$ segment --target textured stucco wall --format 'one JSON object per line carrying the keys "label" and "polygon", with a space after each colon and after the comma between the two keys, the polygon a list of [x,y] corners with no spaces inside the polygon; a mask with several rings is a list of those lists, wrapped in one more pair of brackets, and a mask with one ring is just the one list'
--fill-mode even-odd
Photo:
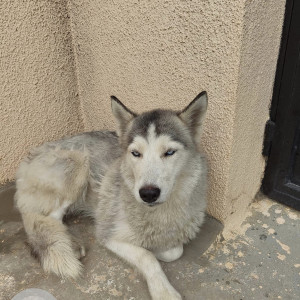
{"label": "textured stucco wall", "polygon": [[139,112],[158,107],[180,109],[187,105],[201,90],[207,90],[209,95],[209,106],[204,133],[204,146],[209,158],[211,168],[210,211],[221,220],[228,205],[225,193],[228,183],[230,163],[229,157],[232,146],[232,135],[239,70],[241,45],[243,26],[243,3],[239,1],[191,1],[187,2],[177,1],[157,1],[145,2],[131,1],[105,2],[72,0],[69,4],[72,32],[78,69],[79,93],[83,108],[85,126],[87,130],[113,126],[109,96],[114,94],[131,108]]}
{"label": "textured stucco wall", "polygon": [[207,90],[209,95],[209,107],[203,137],[203,145],[210,162],[209,212],[229,225],[234,225],[233,220],[243,218],[243,212],[258,190],[264,167],[264,161],[261,155],[264,128],[271,97],[285,4],[285,0],[251,1],[179,0],[127,1],[69,0],[66,7],[66,1],[29,0],[25,1],[3,1],[0,5],[1,52],[0,61],[0,125],[0,183],[13,179],[16,166],[31,146],[74,132],[114,127],[110,106],[109,95],[114,94],[130,107],[138,112],[159,107],[181,109],[202,90]]}
{"label": "textured stucco wall", "polygon": [[235,225],[245,218],[243,212],[252,199],[254,198],[260,186],[265,166],[265,161],[262,155],[261,156],[265,124],[269,117],[269,108],[272,94],[280,43],[285,7],[285,0],[270,0],[266,1],[245,1],[242,43],[236,99],[236,104],[234,116],[234,123],[232,135],[232,146],[230,156],[230,165],[228,182],[225,194],[226,200],[226,213],[225,217],[230,225],[227,229],[234,229]]}
{"label": "textured stucco wall", "polygon": [[252,199],[259,188],[264,165],[261,153],[264,128],[270,101],[282,26],[285,0],[252,1],[216,0],[200,1],[161,0],[145,1],[97,1],[69,0],[68,4],[71,17],[71,25],[79,83],[79,93],[82,106],[85,129],[111,128],[113,124],[110,108],[109,95],[114,94],[130,107],[138,112],[158,107],[179,109],[186,105],[196,94],[205,89],[209,95],[209,106],[203,139],[203,146],[208,155],[211,167],[210,178],[209,211],[220,220],[230,223],[233,218],[232,214],[239,216]]}
{"label": "textured stucco wall", "polygon": [[55,139],[84,129],[79,112],[79,102],[77,92],[77,84],[74,66],[74,58],[71,41],[70,24],[65,1],[29,0],[23,1],[12,0],[8,1],[1,1],[0,6],[0,129],[0,183],[14,179],[15,170],[21,158],[25,155],[29,148],[48,140]]}

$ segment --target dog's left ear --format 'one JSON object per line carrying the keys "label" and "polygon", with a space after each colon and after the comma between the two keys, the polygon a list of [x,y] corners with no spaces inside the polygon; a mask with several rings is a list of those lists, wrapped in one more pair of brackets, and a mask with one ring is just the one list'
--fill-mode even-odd
{"label": "dog's left ear", "polygon": [[117,122],[117,134],[120,136],[126,131],[127,125],[133,118],[137,116],[137,114],[136,114],[127,108],[117,97],[113,96],[111,96],[111,102],[112,112]]}
{"label": "dog's left ear", "polygon": [[207,108],[208,101],[207,92],[203,91],[184,109],[180,112],[178,114],[179,118],[180,117],[190,130],[192,134],[196,141],[197,142],[199,137],[201,133],[202,126]]}

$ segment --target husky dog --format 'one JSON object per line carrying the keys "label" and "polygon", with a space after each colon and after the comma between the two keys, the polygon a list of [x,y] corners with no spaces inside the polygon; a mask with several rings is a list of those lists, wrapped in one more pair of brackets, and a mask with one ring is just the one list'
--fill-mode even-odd
{"label": "husky dog", "polygon": [[92,215],[96,222],[96,237],[101,244],[138,269],[146,279],[152,299],[181,299],[180,295],[171,285],[163,272],[158,260],[169,262],[177,259],[183,254],[183,245],[195,237],[204,220],[206,205],[206,160],[199,147],[201,129],[207,106],[207,93],[202,91],[183,111],[158,110],[137,114],[131,111],[115,97],[111,96],[112,110],[118,126],[117,134],[108,131],[90,132],[44,144],[31,152],[21,164],[17,172],[16,181],[17,190],[15,198],[16,206],[20,210],[27,235],[34,254],[38,257],[45,271],[55,273],[60,276],[76,278],[82,272],[82,265],[79,259],[86,254],[84,248],[68,231],[61,218],[67,213],[84,211]]}

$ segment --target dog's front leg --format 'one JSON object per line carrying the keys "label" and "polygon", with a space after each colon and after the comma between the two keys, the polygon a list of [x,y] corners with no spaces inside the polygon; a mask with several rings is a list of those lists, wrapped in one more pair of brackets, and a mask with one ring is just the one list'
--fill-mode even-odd
{"label": "dog's front leg", "polygon": [[113,252],[122,258],[126,261],[133,265],[142,273],[145,278],[147,282],[148,286],[152,299],[157,300],[177,300],[182,299],[180,295],[172,286],[169,282],[161,267],[159,263],[153,254],[149,251],[141,247],[136,246],[128,243],[120,242],[115,240],[111,240],[106,243],[106,247]]}

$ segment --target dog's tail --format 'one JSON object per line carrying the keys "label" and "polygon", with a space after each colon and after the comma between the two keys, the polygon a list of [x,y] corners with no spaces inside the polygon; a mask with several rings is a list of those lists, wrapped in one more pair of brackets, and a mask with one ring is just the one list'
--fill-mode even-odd
{"label": "dog's tail", "polygon": [[49,216],[33,213],[22,214],[24,226],[28,236],[28,241],[32,251],[32,254],[39,259],[43,268],[47,272],[52,272],[64,278],[68,277],[77,278],[81,273],[82,269],[82,265],[79,259],[83,254],[82,252],[82,248],[75,244],[77,243],[68,232],[67,227],[59,220],[57,220]]}
{"label": "dog's tail", "polygon": [[15,197],[15,204],[21,213],[25,229],[28,236],[28,241],[33,253],[40,261],[45,271],[52,272],[63,277],[70,277],[75,278],[80,275],[82,268],[82,263],[77,259],[84,255],[82,248],[78,246],[75,238],[68,232],[68,228],[62,223],[62,218],[67,208],[84,198],[87,185],[89,170],[88,156],[85,152],[64,150],[46,150],[45,151],[37,150],[21,163],[16,176],[17,190]]}

